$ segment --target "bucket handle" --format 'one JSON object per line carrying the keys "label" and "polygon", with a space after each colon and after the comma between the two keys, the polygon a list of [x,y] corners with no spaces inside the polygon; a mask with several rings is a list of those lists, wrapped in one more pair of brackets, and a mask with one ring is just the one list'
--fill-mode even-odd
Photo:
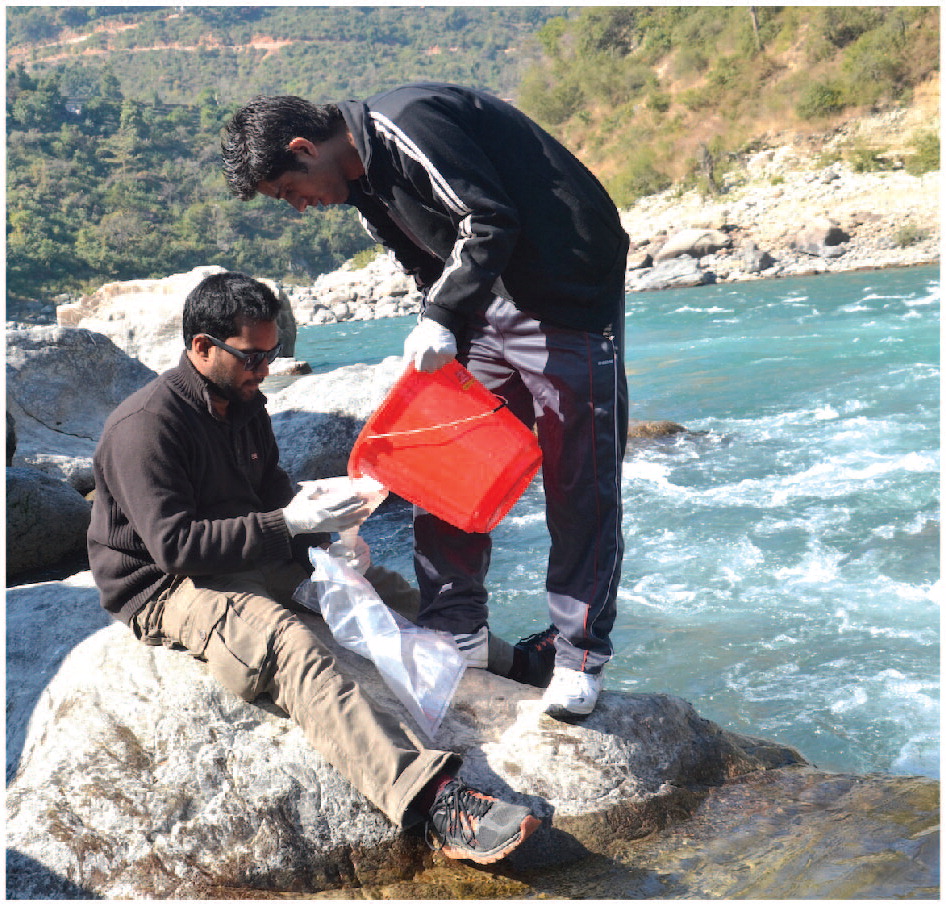
{"label": "bucket handle", "polygon": [[499,405],[488,411],[483,412],[450,422],[406,430],[381,433],[372,433],[371,438],[390,438],[427,433],[434,430],[442,429],[457,426],[490,416],[498,412],[508,405],[505,401],[501,401]]}

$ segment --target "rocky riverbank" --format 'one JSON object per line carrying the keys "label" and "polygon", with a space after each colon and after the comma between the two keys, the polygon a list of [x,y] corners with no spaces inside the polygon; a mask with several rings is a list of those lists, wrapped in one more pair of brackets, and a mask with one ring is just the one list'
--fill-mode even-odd
{"label": "rocky riverbank", "polygon": [[[628,292],[687,287],[764,278],[781,278],[851,270],[936,264],[940,255],[939,172],[916,177],[902,170],[859,173],[850,164],[836,161],[822,167],[812,162],[809,149],[789,145],[744,156],[726,175],[720,195],[707,199],[694,190],[682,194],[674,189],[644,199],[622,213],[622,222],[631,239],[625,286]],[[420,294],[386,254],[362,268],[348,266],[319,278],[312,286],[284,287],[299,325],[370,319],[416,313],[420,307]]]}
{"label": "rocky riverbank", "polygon": [[[924,125],[920,109],[894,111],[853,121],[825,136],[789,136],[731,161],[713,197],[675,188],[644,198],[620,214],[631,241],[625,288],[630,292],[833,272],[938,263],[942,244],[938,171],[915,177],[901,168],[862,173],[841,157],[857,141],[891,144],[892,136],[908,134]],[[420,308],[421,295],[388,255],[383,255],[357,269],[351,262],[307,285],[282,285],[298,326],[416,314]],[[105,285],[92,296],[58,305],[25,304],[7,311],[8,322],[77,324],[77,309],[127,283]]]}

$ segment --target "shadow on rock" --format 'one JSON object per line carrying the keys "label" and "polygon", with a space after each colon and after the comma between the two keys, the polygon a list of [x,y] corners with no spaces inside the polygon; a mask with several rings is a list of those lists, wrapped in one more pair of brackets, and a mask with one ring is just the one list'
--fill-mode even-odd
{"label": "shadow on rock", "polygon": [[11,900],[21,899],[90,900],[103,899],[101,896],[70,880],[53,872],[33,858],[9,848],[6,854],[6,874],[7,880],[6,899]]}
{"label": "shadow on rock", "polygon": [[112,620],[99,604],[99,593],[88,571],[62,581],[51,581],[8,588],[6,592],[6,667],[7,681],[6,758],[7,782],[11,781],[18,769],[28,726],[38,700],[64,660],[73,648],[100,629],[110,624]]}

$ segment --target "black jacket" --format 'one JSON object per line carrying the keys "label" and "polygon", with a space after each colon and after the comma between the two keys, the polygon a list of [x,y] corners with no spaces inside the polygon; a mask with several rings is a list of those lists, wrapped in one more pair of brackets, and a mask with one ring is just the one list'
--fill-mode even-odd
{"label": "black jacket", "polygon": [[348,101],[339,105],[367,174],[352,185],[348,202],[359,210],[373,235],[389,248],[426,293],[426,315],[460,335],[471,312],[484,308],[495,295],[503,295],[532,316],[574,329],[602,333],[623,309],[623,287],[628,241],[615,206],[596,178],[565,148],[517,109],[483,92],[441,84],[419,84],[397,88],[360,102]]}

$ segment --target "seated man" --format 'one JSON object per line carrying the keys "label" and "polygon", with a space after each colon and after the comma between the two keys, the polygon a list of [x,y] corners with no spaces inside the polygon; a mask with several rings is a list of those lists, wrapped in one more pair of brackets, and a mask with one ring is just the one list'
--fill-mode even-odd
{"label": "seated man", "polygon": [[96,492],[88,541],[90,563],[105,609],[126,623],[143,643],[179,645],[201,659],[224,686],[249,702],[265,692],[300,725],[314,748],[400,827],[427,821],[440,838],[445,855],[489,864],[504,857],[540,825],[527,808],[499,800],[472,789],[454,776],[461,762],[456,754],[428,748],[396,714],[379,709],[339,668],[331,655],[294,609],[290,594],[308,575],[293,555],[293,542],[305,548],[315,540],[302,535],[337,531],[358,525],[368,515],[367,499],[355,493],[328,508],[307,490],[297,493],[278,463],[278,450],[260,386],[279,350],[276,321],[280,303],[268,287],[241,274],[221,273],[205,278],[186,298],[183,316],[184,353],[179,363],[125,400],[108,419],[93,460]]}

